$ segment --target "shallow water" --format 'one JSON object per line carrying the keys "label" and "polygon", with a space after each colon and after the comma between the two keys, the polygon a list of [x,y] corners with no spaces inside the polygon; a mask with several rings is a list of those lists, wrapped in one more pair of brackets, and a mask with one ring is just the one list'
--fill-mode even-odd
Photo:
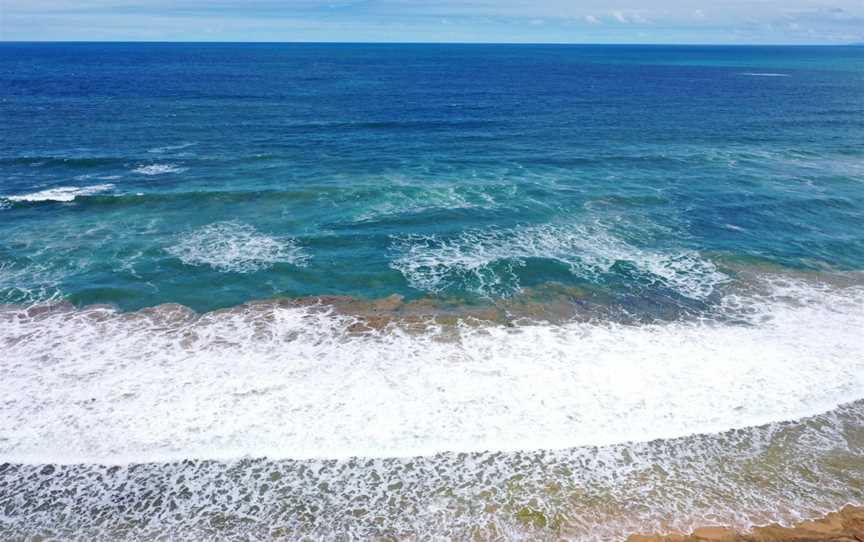
{"label": "shallow water", "polygon": [[349,45],[2,44],[0,183],[0,531],[5,538],[105,539],[536,539],[613,540],[635,531],[663,531],[713,523],[740,525],[797,519],[864,500],[864,236],[860,227],[864,202],[864,48],[806,48]]}

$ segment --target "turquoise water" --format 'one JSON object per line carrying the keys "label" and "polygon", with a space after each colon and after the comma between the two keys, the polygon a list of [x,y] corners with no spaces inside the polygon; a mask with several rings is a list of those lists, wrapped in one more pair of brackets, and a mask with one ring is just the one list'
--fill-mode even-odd
{"label": "turquoise water", "polygon": [[[652,293],[682,301],[703,299],[718,276],[706,268],[732,258],[810,269],[860,269],[864,263],[864,240],[859,225],[864,173],[864,48],[590,47],[586,46],[188,45],[5,44],[0,50],[4,144],[0,156],[2,299],[12,303],[55,294],[80,305],[109,302],[126,311],[172,301],[204,311],[262,298],[335,294],[374,298],[397,293],[407,297],[497,298],[550,282],[598,288],[617,299]],[[693,274],[685,286],[666,279],[663,272],[678,258],[674,273]],[[646,269],[645,254],[658,258],[657,269]]]}
{"label": "turquoise water", "polygon": [[630,533],[800,520],[864,499],[864,47],[742,47],[270,44],[3,44],[0,54],[0,538],[14,540],[622,540]]}

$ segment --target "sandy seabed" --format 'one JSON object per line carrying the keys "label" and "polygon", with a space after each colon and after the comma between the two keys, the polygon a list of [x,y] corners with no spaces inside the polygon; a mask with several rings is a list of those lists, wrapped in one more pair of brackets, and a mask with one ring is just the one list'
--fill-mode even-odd
{"label": "sandy seabed", "polygon": [[775,524],[757,527],[746,533],[741,533],[725,527],[704,527],[696,529],[688,535],[678,533],[662,535],[631,535],[626,542],[859,542],[864,541],[864,507],[848,506],[837,512],[830,513],[822,518],[802,522],[790,527],[786,527]]}

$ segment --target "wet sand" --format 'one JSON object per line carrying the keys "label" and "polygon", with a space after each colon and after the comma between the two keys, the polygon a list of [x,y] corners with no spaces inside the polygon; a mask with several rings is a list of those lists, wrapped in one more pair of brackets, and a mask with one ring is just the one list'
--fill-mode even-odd
{"label": "wet sand", "polygon": [[662,535],[631,535],[626,542],[857,542],[864,541],[864,507],[848,506],[839,511],[828,514],[822,518],[801,522],[789,528],[775,524],[753,528],[750,532],[741,533],[729,528],[713,526],[698,528],[688,535],[677,533]]}

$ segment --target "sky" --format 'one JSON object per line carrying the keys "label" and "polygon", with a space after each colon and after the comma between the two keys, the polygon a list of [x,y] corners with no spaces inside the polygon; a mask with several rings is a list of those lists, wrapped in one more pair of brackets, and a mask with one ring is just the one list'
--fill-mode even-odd
{"label": "sky", "polygon": [[582,43],[706,43],[729,44],[832,44],[864,42],[864,0],[651,0],[175,0],[0,0],[0,41],[26,41],[228,41],[429,42]]}

